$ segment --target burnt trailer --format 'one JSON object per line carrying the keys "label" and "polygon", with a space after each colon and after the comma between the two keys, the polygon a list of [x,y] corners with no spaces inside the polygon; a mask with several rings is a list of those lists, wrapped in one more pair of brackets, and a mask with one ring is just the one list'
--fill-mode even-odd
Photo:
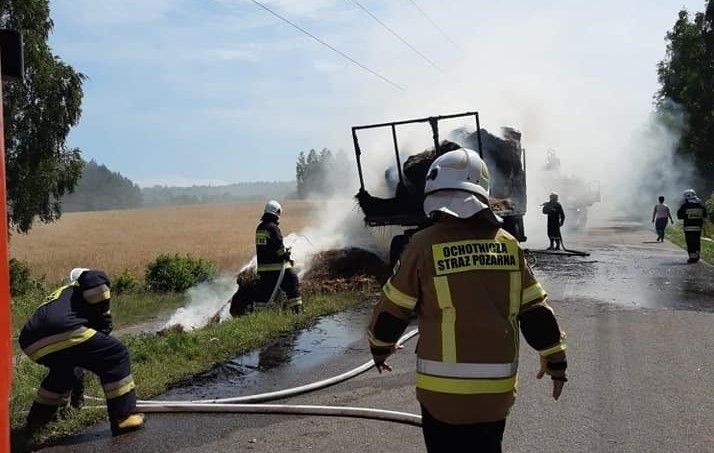
{"label": "burnt trailer", "polygon": [[[526,240],[523,220],[527,205],[526,187],[525,152],[520,143],[521,133],[512,128],[503,127],[500,138],[481,128],[478,111],[358,126],[352,126],[352,135],[360,184],[360,188],[356,197],[364,215],[364,222],[371,227],[399,226],[403,231],[392,236],[389,248],[390,261],[394,264],[413,233],[431,224],[432,220],[423,213],[424,185],[427,171],[436,157],[451,150],[464,147],[476,150],[488,166],[491,177],[490,186],[490,203],[493,209],[503,220],[503,227],[522,242]],[[366,190],[361,150],[358,134],[360,130],[386,128],[391,130],[395,166],[384,170],[383,178],[392,177],[396,180],[395,196],[389,198],[375,197]],[[399,150],[398,127],[406,125],[421,124],[430,127],[433,142],[428,150],[409,156],[402,164],[402,155]],[[476,129],[460,128],[452,130],[445,134],[446,140],[441,139],[440,121],[472,116]]]}

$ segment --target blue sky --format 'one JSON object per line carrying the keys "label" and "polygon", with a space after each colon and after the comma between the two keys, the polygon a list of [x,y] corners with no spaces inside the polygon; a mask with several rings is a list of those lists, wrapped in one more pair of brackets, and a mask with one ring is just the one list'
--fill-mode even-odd
{"label": "blue sky", "polygon": [[[509,124],[523,131],[525,145],[539,153],[550,147],[572,151],[574,163],[601,172],[646,120],[656,86],[655,66],[665,53],[664,34],[673,26],[678,9],[703,10],[704,1],[605,0],[598,2],[548,1],[415,0],[456,44],[448,40],[407,0],[360,0],[362,4],[442,69],[438,70],[391,35],[350,0],[264,0],[264,4],[405,89],[401,90],[360,69],[247,0],[51,0],[51,14],[55,27],[49,43],[57,55],[87,76],[81,123],[70,133],[69,145],[81,147],[85,158],[97,161],[143,185],[161,184],[180,185],[293,179],[296,155],[303,150],[326,147],[351,151],[350,125],[478,109],[487,129]],[[595,162],[581,157],[599,155]]]}

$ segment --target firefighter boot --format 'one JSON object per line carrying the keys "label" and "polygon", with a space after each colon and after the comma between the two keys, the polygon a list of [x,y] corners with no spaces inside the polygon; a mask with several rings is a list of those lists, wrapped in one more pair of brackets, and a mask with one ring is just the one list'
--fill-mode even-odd
{"label": "firefighter boot", "polygon": [[82,409],[84,406],[84,392],[85,390],[83,377],[76,379],[71,390],[70,403],[71,407],[78,409]]}
{"label": "firefighter boot", "polygon": [[134,431],[138,430],[144,427],[145,423],[145,418],[144,414],[140,413],[134,413],[121,420],[111,422],[111,428],[112,436],[117,436]]}
{"label": "firefighter boot", "polygon": [[46,405],[37,402],[33,402],[27,417],[25,431],[27,438],[31,438],[43,427],[56,419],[59,406]]}

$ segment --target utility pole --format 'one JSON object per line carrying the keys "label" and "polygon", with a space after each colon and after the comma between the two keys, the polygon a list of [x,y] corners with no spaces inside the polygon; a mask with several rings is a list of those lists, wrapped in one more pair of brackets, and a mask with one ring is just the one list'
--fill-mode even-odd
{"label": "utility pole", "polygon": [[[8,227],[5,163],[5,144],[2,84],[0,82],[0,401],[2,405],[0,411],[0,452],[11,452],[10,441],[9,404],[13,372],[11,337],[12,333],[9,266]],[[2,82],[12,80],[23,81],[24,67],[22,36],[15,30],[0,30],[0,72]]]}

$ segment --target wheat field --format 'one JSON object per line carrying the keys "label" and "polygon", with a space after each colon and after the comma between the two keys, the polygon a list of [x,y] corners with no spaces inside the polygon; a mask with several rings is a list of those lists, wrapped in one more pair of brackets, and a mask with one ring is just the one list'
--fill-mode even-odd
{"label": "wheat field", "polygon": [[[35,276],[44,276],[51,283],[61,281],[73,267],[89,267],[103,269],[111,276],[127,268],[135,277],[143,278],[146,265],[162,253],[180,253],[208,259],[219,265],[224,271],[235,272],[255,254],[254,232],[262,214],[263,202],[247,202],[234,204],[198,205],[63,214],[58,222],[50,224],[36,224],[28,234],[13,234],[10,240],[10,257],[25,261],[30,265]],[[304,228],[308,223],[314,205],[306,201],[285,201],[280,225],[284,236]]]}

